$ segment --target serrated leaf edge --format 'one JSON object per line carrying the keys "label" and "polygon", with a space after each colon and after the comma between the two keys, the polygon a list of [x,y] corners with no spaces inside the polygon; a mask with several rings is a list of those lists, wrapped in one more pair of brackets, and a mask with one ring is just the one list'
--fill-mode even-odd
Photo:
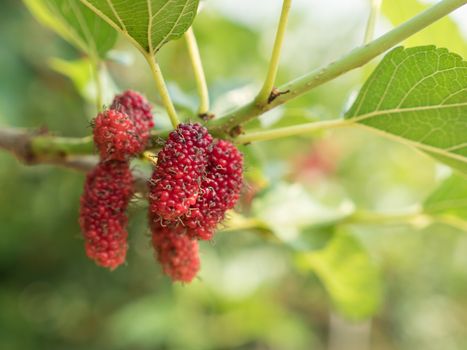
{"label": "serrated leaf edge", "polygon": [[[148,9],[148,29],[147,34],[148,46],[149,50],[145,50],[128,32],[124,23],[121,18],[118,14],[110,0],[105,0],[111,9],[121,26],[118,25],[100,10],[86,0],[78,0],[86,6],[116,30],[124,36],[145,56],[152,54],[154,54],[167,42],[167,38],[173,33],[173,29],[178,24],[183,13],[183,10],[181,11],[179,16],[172,29],[165,37],[157,47],[152,47],[151,33],[152,23],[153,18],[157,15],[158,12],[162,10],[170,1],[168,1],[157,13],[152,14],[151,4],[150,0],[146,0],[147,5]],[[182,9],[186,8],[187,1]]]}

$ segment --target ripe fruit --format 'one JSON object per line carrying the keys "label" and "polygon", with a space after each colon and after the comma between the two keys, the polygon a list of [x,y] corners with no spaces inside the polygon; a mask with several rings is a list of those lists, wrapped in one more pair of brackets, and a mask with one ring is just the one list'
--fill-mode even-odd
{"label": "ripe fruit", "polygon": [[150,130],[154,125],[149,103],[138,93],[131,91],[127,91],[122,94],[116,96],[112,104],[112,108],[101,113],[94,119],[94,141],[99,151],[101,161],[92,172],[88,174],[85,184],[84,192],[81,198],[80,218],[79,222],[86,242],[85,244],[87,255],[99,265],[113,269],[125,261],[127,246],[127,233],[126,229],[127,219],[125,212],[127,206],[132,195],[132,176],[129,166],[129,159],[144,150],[150,135]]}
{"label": "ripe fruit", "polygon": [[217,225],[223,220],[226,211],[233,208],[238,200],[243,182],[243,159],[242,155],[232,143],[224,140],[220,140],[213,146],[209,156],[209,162],[207,168],[206,175],[201,186],[201,192],[196,202],[182,220],[183,224],[187,227],[187,234],[192,237],[204,240],[208,240],[212,238]]}
{"label": "ripe fruit", "polygon": [[152,243],[156,253],[157,259],[161,265],[164,272],[167,275],[174,281],[191,282],[199,270],[200,266],[200,261],[198,253],[198,242],[183,234],[181,228],[167,223],[163,223],[160,217],[155,216],[150,219],[150,223],[152,234]]}
{"label": "ripe fruit", "polygon": [[165,145],[158,155],[158,161],[150,181],[149,186],[150,192],[149,197],[150,211],[151,215],[158,215],[166,220],[174,220],[187,212],[190,206],[195,204],[199,194],[202,178],[205,174],[206,168],[208,162],[207,157],[208,149],[212,142],[212,137],[208,134],[207,129],[198,124],[180,124],[177,129],[171,132]]}
{"label": "ripe fruit", "polygon": [[146,145],[150,135],[150,131],[154,126],[153,117],[151,111],[151,106],[147,100],[139,93],[131,90],[127,90],[121,94],[115,96],[111,108],[127,114],[134,123],[143,144]]}
{"label": "ripe fruit", "polygon": [[132,187],[132,175],[127,162],[111,160],[113,161],[100,162],[87,176],[83,193],[81,197],[80,216],[79,222],[86,242],[85,246],[87,255],[99,265],[113,270],[125,261],[127,246],[127,232],[125,228],[127,221],[125,211],[133,192]]}
{"label": "ripe fruit", "polygon": [[219,140],[214,146],[210,155],[209,167],[207,177],[217,183],[219,190],[218,195],[220,199],[221,206],[225,210],[232,209],[235,205],[240,195],[240,191],[243,183],[243,156],[233,144],[224,140]]}
{"label": "ripe fruit", "polygon": [[116,110],[110,109],[98,114],[94,121],[94,141],[99,151],[102,160],[126,160],[144,151],[145,144],[139,134],[138,130],[133,122],[126,113],[120,112]]}

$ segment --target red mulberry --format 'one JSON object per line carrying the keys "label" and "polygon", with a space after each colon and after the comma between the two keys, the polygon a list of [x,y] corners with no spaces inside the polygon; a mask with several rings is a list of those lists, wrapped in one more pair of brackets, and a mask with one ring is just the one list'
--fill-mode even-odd
{"label": "red mulberry", "polygon": [[192,237],[205,240],[211,239],[218,224],[224,219],[224,215],[227,210],[233,208],[238,200],[243,182],[243,159],[242,155],[232,143],[220,139],[213,147],[209,155],[209,162],[207,168],[207,174],[201,185],[201,193],[197,200],[196,204],[192,206],[186,216],[182,218],[182,222],[187,228],[187,234]]}
{"label": "red mulberry", "polygon": [[150,131],[154,126],[153,117],[151,111],[151,106],[147,100],[140,94],[134,91],[128,90],[114,98],[111,108],[127,114],[134,123],[143,144],[145,145],[149,139],[150,135]]}
{"label": "red mulberry", "polygon": [[127,246],[127,233],[125,228],[127,221],[125,211],[132,194],[132,175],[127,162],[117,161],[100,162],[87,176],[83,193],[81,197],[80,218],[79,222],[86,242],[85,246],[87,255],[99,265],[113,270],[125,261]]}
{"label": "red mulberry", "polygon": [[207,129],[198,124],[180,124],[177,129],[170,133],[168,140],[158,155],[158,161],[149,184],[150,190],[149,198],[150,206],[150,212],[154,215],[159,215],[166,220],[174,220],[187,212],[190,206],[195,204],[199,194],[202,178],[205,174],[208,161],[207,154],[213,138],[208,134]]}
{"label": "red mulberry", "polygon": [[152,232],[152,243],[156,253],[157,259],[161,265],[164,272],[167,275],[174,281],[191,282],[199,270],[200,266],[200,261],[198,253],[198,242],[183,234],[180,230],[170,225],[164,226],[158,218],[153,218],[153,221],[150,223]]}
{"label": "red mulberry", "polygon": [[99,114],[94,121],[94,141],[99,151],[102,160],[125,160],[144,151],[145,143],[143,143],[138,131],[133,122],[125,113],[110,109]]}

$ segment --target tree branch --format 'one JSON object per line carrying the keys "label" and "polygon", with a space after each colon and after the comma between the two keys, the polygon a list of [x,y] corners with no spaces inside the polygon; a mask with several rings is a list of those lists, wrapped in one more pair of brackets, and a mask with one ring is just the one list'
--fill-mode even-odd
{"label": "tree branch", "polygon": [[466,4],[467,0],[443,0],[435,5],[402,24],[375,40],[363,46],[356,48],[340,59],[326,66],[313,71],[279,87],[278,90],[288,92],[278,96],[269,103],[265,105],[258,105],[255,100],[227,114],[212,122],[210,129],[217,136],[230,135],[234,129],[262,114],[308,92],[314,88],[323,84],[347,72],[360,67],[397,44],[460,7]]}
{"label": "tree branch", "polygon": [[29,146],[29,139],[34,135],[28,135],[23,131],[15,129],[6,128],[4,129],[0,129],[0,148],[4,149],[15,155],[19,159],[23,162],[29,163],[32,156]]}
{"label": "tree branch", "polygon": [[[61,137],[53,135],[44,130],[30,130],[10,128],[0,128],[0,147],[9,151],[14,154],[23,162],[28,164],[37,162],[42,163],[46,160],[60,159],[66,156],[75,155],[90,155],[95,154],[95,150],[92,136],[88,136],[79,138],[73,137]],[[160,148],[160,140],[165,139],[168,135],[169,131],[153,130],[151,133],[152,139],[147,149],[152,150]]]}
{"label": "tree branch", "polygon": [[334,119],[301,124],[285,127],[259,131],[249,132],[243,135],[240,135],[233,140],[239,144],[246,144],[258,141],[264,141],[293,136],[300,135],[322,130],[326,130],[340,128],[353,125],[353,120],[338,119]]}
{"label": "tree branch", "polygon": [[[97,156],[87,155],[93,153],[92,137],[74,138],[56,137],[45,134],[45,130],[31,131],[22,129],[0,128],[0,148],[6,150],[15,155],[18,160],[27,165],[48,164],[62,167],[83,172],[88,172],[94,168],[99,161]],[[137,172],[133,171],[134,184],[136,191],[145,194],[147,193],[147,179]]]}
{"label": "tree branch", "polygon": [[[332,79],[344,73],[361,66],[393,46],[432,23],[467,3],[467,0],[443,0],[437,4],[367,45],[357,48],[344,57],[324,67],[291,81],[278,89],[289,92],[278,96],[269,103],[263,106],[259,106],[253,101],[233,112],[229,113],[222,118],[209,124],[209,128],[212,134],[219,137],[228,136],[238,126],[264,113],[269,110],[287,102]],[[89,160],[78,156],[94,154],[94,148],[92,136],[77,138],[58,137],[50,134],[43,130],[30,131],[19,129],[4,128],[0,130],[0,147],[12,153],[21,161],[26,164],[47,163],[87,171],[92,167]],[[346,121],[337,120],[318,123],[314,125],[310,124],[299,125],[286,128],[252,133],[239,137],[237,143],[247,143],[253,141],[270,139],[299,134],[308,131],[323,129],[330,127],[339,127],[347,125]],[[154,131],[152,132],[153,140],[148,149],[160,148],[158,139],[167,137],[168,131]],[[167,92],[166,103],[173,107]],[[175,125],[179,121],[172,118]]]}

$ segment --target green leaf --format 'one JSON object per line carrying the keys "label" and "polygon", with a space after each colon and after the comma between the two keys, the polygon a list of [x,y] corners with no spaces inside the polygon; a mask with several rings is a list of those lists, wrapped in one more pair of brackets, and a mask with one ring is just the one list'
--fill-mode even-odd
{"label": "green leaf", "polygon": [[345,117],[382,135],[418,149],[455,168],[467,172],[467,63],[459,56],[444,49],[438,49],[433,46],[426,46],[405,49],[401,47],[396,48],[387,54],[361,89],[357,99]]}
{"label": "green leaf", "polygon": [[[93,71],[93,64],[89,58],[85,58],[69,61],[57,58],[51,58],[48,63],[52,69],[70,79],[81,96],[87,101],[94,104],[97,98],[97,91],[96,80]],[[106,105],[110,105],[117,90],[116,86],[105,65],[101,64],[99,71],[103,94],[103,103]]]}
{"label": "green leaf", "polygon": [[[441,47],[445,47],[465,57],[467,54],[467,46],[458,26],[450,17],[447,16],[418,32],[404,41],[404,44],[408,46],[433,45]],[[383,1],[382,8],[382,12],[391,22],[395,26],[410,19],[431,6],[425,5],[416,0],[392,0],[390,1]]]}
{"label": "green leaf", "polygon": [[380,282],[379,271],[362,246],[355,238],[344,232],[337,232],[326,247],[322,250],[305,254],[300,257],[302,264],[316,273],[324,285],[330,296],[337,310],[347,317],[354,319],[361,319],[369,317],[376,312],[380,303],[382,290]]}
{"label": "green leaf", "polygon": [[154,54],[166,43],[171,40],[181,37],[184,33],[191,25],[197,12],[199,0],[134,0],[130,1],[120,0],[79,0],[85,5],[110,24],[117,30],[127,37],[141,52]]}
{"label": "green leaf", "polygon": [[426,213],[434,215],[451,215],[462,219],[467,220],[467,178],[458,174],[454,174],[441,183],[439,187],[426,199],[423,206]]}
{"label": "green leaf", "polygon": [[77,48],[95,59],[99,57],[104,58],[106,53],[114,46],[118,34],[104,21],[77,0],[24,0],[25,4],[34,16],[44,25],[50,28]]}

